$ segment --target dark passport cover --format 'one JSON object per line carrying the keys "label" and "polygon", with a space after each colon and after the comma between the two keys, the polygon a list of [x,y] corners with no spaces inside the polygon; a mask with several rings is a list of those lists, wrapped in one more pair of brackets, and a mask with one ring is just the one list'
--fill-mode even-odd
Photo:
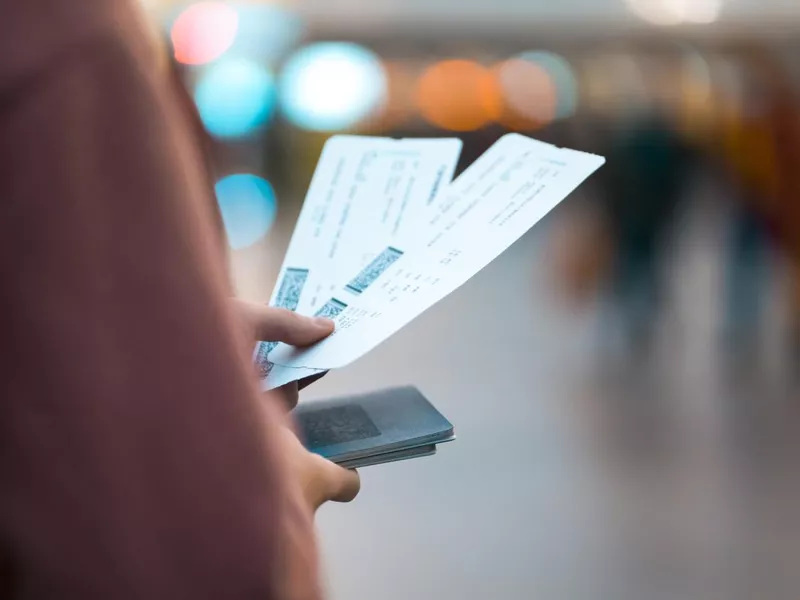
{"label": "dark passport cover", "polygon": [[308,449],[348,468],[361,467],[434,454],[437,444],[455,439],[453,425],[414,387],[409,386],[382,390],[366,394],[341,397],[299,405],[293,412],[301,439]]}

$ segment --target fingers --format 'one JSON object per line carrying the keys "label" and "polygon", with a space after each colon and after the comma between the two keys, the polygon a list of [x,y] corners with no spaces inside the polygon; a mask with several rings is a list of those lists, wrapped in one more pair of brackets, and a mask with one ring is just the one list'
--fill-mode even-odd
{"label": "fingers", "polygon": [[276,341],[283,342],[296,346],[307,346],[322,340],[333,332],[335,327],[332,321],[327,319],[302,316],[288,310],[258,304],[242,303],[247,316],[257,340],[262,341]]}
{"label": "fingers", "polygon": [[305,466],[296,472],[300,475],[300,481],[307,501],[314,512],[327,502],[339,502],[344,503],[352,501],[358,494],[361,486],[359,474],[354,470],[349,470],[341,467],[321,456],[303,449],[303,455],[300,460]]}
{"label": "fingers", "polygon": [[269,395],[271,400],[274,398],[279,404],[281,409],[288,412],[292,410],[297,406],[299,399],[299,391],[297,382],[293,382],[270,391]]}
{"label": "fingers", "polygon": [[270,391],[269,396],[274,397],[282,409],[288,412],[294,409],[297,405],[299,401],[299,392],[324,376],[328,371],[322,372],[285,385]]}
{"label": "fingers", "polygon": [[283,444],[281,453],[286,460],[286,464],[295,481],[299,486],[299,490],[308,506],[312,512],[316,511],[320,506],[329,501],[342,502],[348,502],[354,499],[360,491],[360,479],[357,472],[345,469],[337,465],[323,457],[306,449],[294,432],[288,421],[286,426],[281,426]]}
{"label": "fingers", "polygon": [[328,472],[327,477],[328,481],[326,501],[343,502],[350,502],[358,495],[361,486],[360,477],[357,471],[343,468],[329,461],[325,460],[327,464],[326,468]]}

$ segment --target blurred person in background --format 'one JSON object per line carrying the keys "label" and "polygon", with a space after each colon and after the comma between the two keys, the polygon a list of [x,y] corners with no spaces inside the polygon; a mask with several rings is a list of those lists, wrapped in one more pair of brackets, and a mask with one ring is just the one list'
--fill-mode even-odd
{"label": "blurred person in background", "polygon": [[664,281],[660,263],[677,207],[685,192],[691,164],[687,148],[667,116],[660,110],[655,109],[633,116],[611,132],[607,153],[607,169],[601,174],[600,201],[611,230],[615,245],[611,277],[611,294],[622,314],[624,343],[633,357],[649,351],[654,327],[662,305]]}
{"label": "blurred person in background", "polygon": [[254,337],[307,345],[331,333],[332,324],[231,300],[221,232],[199,138],[160,51],[134,1],[0,0],[0,194],[3,210],[0,227],[4,369],[0,384],[0,594],[5,598],[224,598],[317,599],[319,592],[312,520],[314,510],[326,500],[350,500],[358,490],[358,476],[305,451],[293,433],[282,404],[295,402],[296,386],[262,398],[250,359]]}
{"label": "blurred person in background", "polygon": [[727,196],[731,199],[731,217],[726,237],[725,310],[722,326],[723,348],[734,369],[744,361],[754,358],[758,351],[758,339],[766,262],[766,246],[769,241],[764,210],[770,196],[775,166],[773,140],[770,131],[770,92],[761,79],[761,74],[749,67],[738,57],[736,62],[742,79],[737,89],[721,89],[717,99],[719,109],[718,134],[706,141],[711,154],[722,155],[723,174],[730,183]]}
{"label": "blurred person in background", "polygon": [[631,356],[646,357],[663,296],[662,254],[692,173],[708,165],[721,164],[732,215],[727,231],[722,317],[722,346],[734,367],[757,353],[769,246],[774,245],[790,262],[792,310],[789,335],[796,355],[800,356],[800,168],[800,115],[797,94],[777,56],[759,46],[731,50],[724,56],[743,78],[736,86],[716,84],[712,102],[715,109],[709,118],[692,117],[676,120],[676,110],[683,100],[670,87],[682,93],[676,79],[663,69],[641,69],[646,92],[632,101],[621,96],[610,127],[595,151],[607,157],[607,163],[590,185],[598,202],[588,202],[573,215],[558,243],[558,263],[563,282],[572,297],[585,299],[607,287],[616,316],[622,321],[623,340]]}
{"label": "blurred person in background", "polygon": [[798,91],[793,88],[787,72],[776,56],[769,54],[757,55],[756,67],[763,75],[770,94],[769,113],[775,166],[769,198],[765,206],[766,219],[781,251],[788,260],[790,271],[790,336],[794,369],[800,360],[800,109]]}
{"label": "blurred person in background", "polygon": [[656,77],[646,81],[648,98],[630,98],[627,106],[611,119],[611,127],[604,133],[596,151],[607,158],[605,167],[599,171],[592,187],[593,198],[568,228],[568,234],[559,241],[560,263],[564,271],[564,282],[573,296],[584,299],[597,292],[608,291],[613,313],[604,317],[603,328],[606,335],[621,333],[624,357],[646,357],[652,340],[653,330],[661,308],[664,282],[660,263],[676,210],[683,196],[692,166],[691,151],[676,129],[668,101],[659,90],[667,86]]}
{"label": "blurred person in background", "polygon": [[726,331],[729,351],[739,352],[755,345],[754,334],[760,313],[760,290],[763,279],[759,272],[764,266],[763,248],[768,242],[773,244],[789,262],[791,306],[789,337],[795,360],[800,359],[800,168],[800,110],[797,93],[778,57],[765,47],[746,47],[738,54],[748,79],[747,93],[741,106],[734,106],[724,111],[721,149],[740,193],[732,235],[733,264],[729,270],[728,286],[730,302]]}

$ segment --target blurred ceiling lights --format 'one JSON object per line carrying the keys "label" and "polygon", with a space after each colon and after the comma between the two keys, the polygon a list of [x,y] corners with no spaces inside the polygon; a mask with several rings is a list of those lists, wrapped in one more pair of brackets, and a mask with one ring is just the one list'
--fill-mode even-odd
{"label": "blurred ceiling lights", "polygon": [[652,24],[662,26],[671,26],[685,24],[709,24],[717,21],[721,13],[723,0],[626,0],[629,7],[639,17]]}
{"label": "blurred ceiling lights", "polygon": [[303,129],[317,131],[334,131],[352,128],[370,116],[383,105],[387,92],[387,78],[380,58],[368,49],[354,43],[338,42],[324,42],[310,45],[300,50],[289,58],[282,72],[280,82],[280,102],[283,113],[290,122]]}
{"label": "blurred ceiling lights", "polygon": [[209,67],[203,72],[195,90],[195,101],[204,124],[211,134],[223,138],[234,138],[252,134],[268,122],[275,112],[277,95],[273,76],[266,68],[257,63],[244,59],[226,59]]}
{"label": "blurred ceiling lights", "polygon": [[175,57],[178,62],[189,65],[199,65],[211,62],[226,52],[234,44],[239,26],[239,15],[234,8],[224,2],[207,1],[189,5],[177,18],[171,28],[171,36]]}
{"label": "blurred ceiling lights", "polygon": [[277,202],[273,187],[265,180],[252,174],[235,174],[223,178],[216,184],[215,189],[229,244],[234,249],[242,249],[254,244],[266,235],[274,222],[277,209]]}
{"label": "blurred ceiling lights", "polygon": [[[388,129],[418,116],[439,129],[459,132],[472,131],[497,122],[510,130],[534,130],[575,114],[579,98],[578,79],[569,61],[556,53],[530,50],[488,68],[475,60],[455,59],[413,65],[406,61],[386,64],[371,50],[351,42],[318,42],[300,49],[284,61],[284,55],[303,35],[303,22],[294,11],[271,3],[200,1],[182,9],[170,27],[176,60],[198,68],[188,69],[190,79],[196,80],[195,100],[207,129],[219,138],[236,138],[255,134],[269,122],[279,105],[283,116],[298,128],[319,132]],[[625,0],[633,11],[648,22],[663,25],[712,22],[719,16],[723,0]],[[584,77],[585,98],[595,100],[600,97],[640,104],[639,80],[643,73],[630,57],[607,61],[592,77]],[[701,103],[704,96],[702,64],[687,60],[685,87],[692,92],[695,103]],[[277,86],[272,73],[283,62]]]}

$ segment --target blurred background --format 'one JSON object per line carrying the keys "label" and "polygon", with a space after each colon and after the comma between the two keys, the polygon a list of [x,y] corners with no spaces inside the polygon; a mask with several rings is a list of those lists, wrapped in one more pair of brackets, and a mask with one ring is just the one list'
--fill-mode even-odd
{"label": "blurred background", "polygon": [[322,145],[329,136],[340,132],[392,136],[458,136],[464,140],[463,169],[505,132],[518,131],[545,141],[604,155],[608,165],[481,274],[361,361],[314,384],[305,400],[404,383],[417,384],[454,423],[460,438],[431,458],[363,470],[363,493],[353,505],[324,508],[319,518],[329,591],[335,600],[386,599],[797,600],[800,594],[800,371],[800,6],[791,0],[459,0],[295,0],[291,2],[178,2],[147,0],[145,6],[160,30],[216,144],[217,194],[233,251],[231,259],[240,295],[267,300]]}

